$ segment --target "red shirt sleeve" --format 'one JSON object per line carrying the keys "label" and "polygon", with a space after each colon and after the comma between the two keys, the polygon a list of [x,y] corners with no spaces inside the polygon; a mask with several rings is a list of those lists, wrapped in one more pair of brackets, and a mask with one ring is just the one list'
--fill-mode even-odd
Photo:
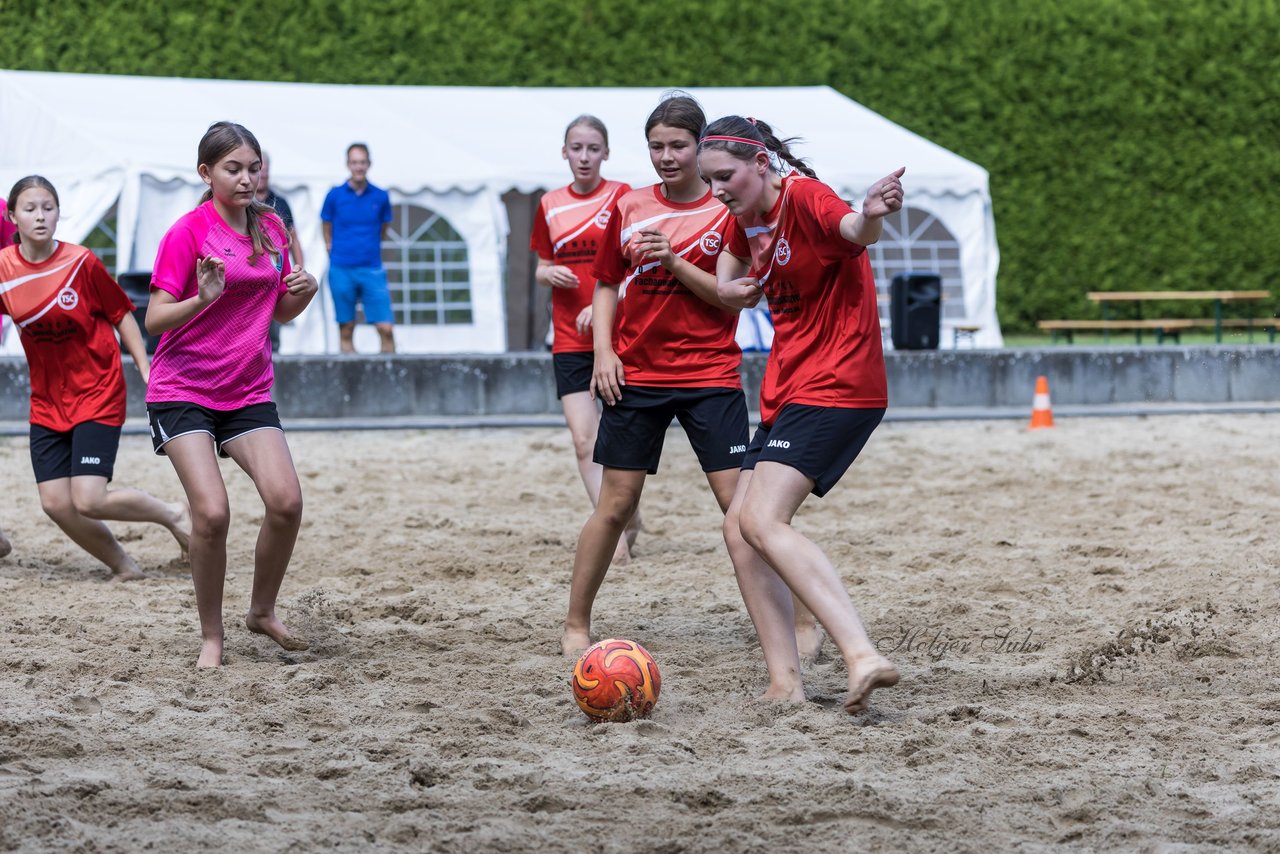
{"label": "red shirt sleeve", "polygon": [[620,284],[631,267],[630,259],[623,251],[621,243],[622,217],[616,203],[612,208],[607,227],[601,240],[591,270],[591,275],[598,281],[610,284]]}
{"label": "red shirt sleeve", "polygon": [[96,256],[90,254],[86,261],[87,273],[87,280],[94,292],[98,306],[112,326],[116,326],[123,320],[124,316],[134,310],[135,306]]}
{"label": "red shirt sleeve", "polygon": [[750,260],[750,247],[744,231],[737,218],[731,216],[728,223],[725,240],[725,248],[730,254],[742,259]]}
{"label": "red shirt sleeve", "polygon": [[829,264],[850,256],[856,256],[865,250],[864,246],[847,241],[840,235],[840,223],[844,217],[853,212],[851,207],[830,188],[817,180],[810,183],[809,191],[803,195],[803,203],[807,214],[818,223],[818,233],[821,237],[821,245],[814,247],[824,264]]}
{"label": "red shirt sleeve", "polygon": [[549,261],[553,260],[554,250],[547,223],[546,201],[545,196],[540,202],[534,219],[529,247],[539,258]]}

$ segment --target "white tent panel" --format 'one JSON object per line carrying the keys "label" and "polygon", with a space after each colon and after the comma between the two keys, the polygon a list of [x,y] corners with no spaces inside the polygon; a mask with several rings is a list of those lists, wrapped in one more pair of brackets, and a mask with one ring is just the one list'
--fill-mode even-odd
{"label": "white tent panel", "polygon": [[[561,186],[572,177],[559,152],[566,123],[583,112],[599,116],[610,129],[611,154],[604,174],[639,186],[655,182],[642,130],[645,118],[662,97],[663,89],[439,87],[358,86],[64,74],[0,70],[0,189],[26,174],[46,174],[60,190],[63,214],[60,237],[81,242],[113,204],[117,205],[118,269],[149,269],[161,235],[204,191],[195,171],[197,141],[211,122],[230,118],[250,128],[272,157],[272,185],[291,202],[310,271],[321,277],[327,268],[318,211],[329,188],[345,179],[345,148],[353,141],[367,142],[372,152],[371,180],[392,192],[393,200],[424,205],[446,217],[467,243],[471,272],[473,323],[397,330],[404,350],[412,352],[496,352],[506,348],[503,294],[507,224],[501,194],[511,190],[529,193]],[[960,242],[966,318],[983,326],[977,343],[996,347],[1002,343],[995,313],[995,280],[998,263],[987,173],[980,167],[895,124],[827,87],[691,89],[711,119],[730,113],[759,116],[784,136],[802,136],[795,151],[809,160],[821,178],[856,203],[872,181],[905,164],[906,204],[931,211]],[[337,344],[327,292],[283,334],[284,352],[334,352]]]}

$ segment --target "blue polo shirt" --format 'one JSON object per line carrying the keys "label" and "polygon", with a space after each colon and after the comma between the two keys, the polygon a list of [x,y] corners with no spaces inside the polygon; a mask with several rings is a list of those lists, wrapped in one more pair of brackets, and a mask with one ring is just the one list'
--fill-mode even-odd
{"label": "blue polo shirt", "polygon": [[358,194],[347,181],[328,191],[321,210],[321,219],[332,224],[332,248],[329,262],[336,267],[381,267],[381,224],[392,221],[392,211],[388,192],[370,183]]}

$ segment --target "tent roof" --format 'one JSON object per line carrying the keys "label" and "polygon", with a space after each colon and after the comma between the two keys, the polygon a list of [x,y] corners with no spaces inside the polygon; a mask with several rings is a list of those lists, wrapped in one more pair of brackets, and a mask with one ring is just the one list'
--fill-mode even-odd
{"label": "tent roof", "polygon": [[[604,175],[639,186],[655,182],[644,142],[643,122],[665,90],[656,88],[533,88],[368,86],[89,75],[0,70],[0,113],[7,118],[0,138],[0,182],[38,171],[62,175],[72,171],[136,170],[162,180],[194,180],[196,143],[209,123],[226,118],[248,126],[273,158],[273,184],[283,188],[317,181],[337,184],[345,175],[344,150],[353,140],[369,143],[373,161],[370,177],[378,185],[407,192],[485,189],[531,191],[564,185],[572,177],[559,151],[567,121],[584,112],[599,116],[610,129],[611,156]],[[730,113],[757,115],[783,134],[803,137],[795,152],[809,159],[820,177],[837,189],[855,196],[890,170],[906,164],[908,194],[988,194],[986,170],[909,131],[825,86],[768,88],[689,88],[711,119]]]}

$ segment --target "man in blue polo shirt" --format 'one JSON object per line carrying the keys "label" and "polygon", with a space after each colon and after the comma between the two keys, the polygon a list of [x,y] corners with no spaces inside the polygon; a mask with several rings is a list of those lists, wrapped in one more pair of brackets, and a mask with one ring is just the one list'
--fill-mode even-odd
{"label": "man in blue polo shirt", "polygon": [[362,143],[353,143],[347,150],[347,165],[351,176],[348,181],[331,189],[326,196],[321,213],[325,241],[330,257],[329,281],[339,327],[341,352],[353,353],[356,304],[362,303],[366,320],[375,326],[381,338],[381,352],[394,352],[393,318],[386,276],[381,257],[381,245],[393,215],[388,192],[368,182],[367,173],[371,163],[368,147]]}

